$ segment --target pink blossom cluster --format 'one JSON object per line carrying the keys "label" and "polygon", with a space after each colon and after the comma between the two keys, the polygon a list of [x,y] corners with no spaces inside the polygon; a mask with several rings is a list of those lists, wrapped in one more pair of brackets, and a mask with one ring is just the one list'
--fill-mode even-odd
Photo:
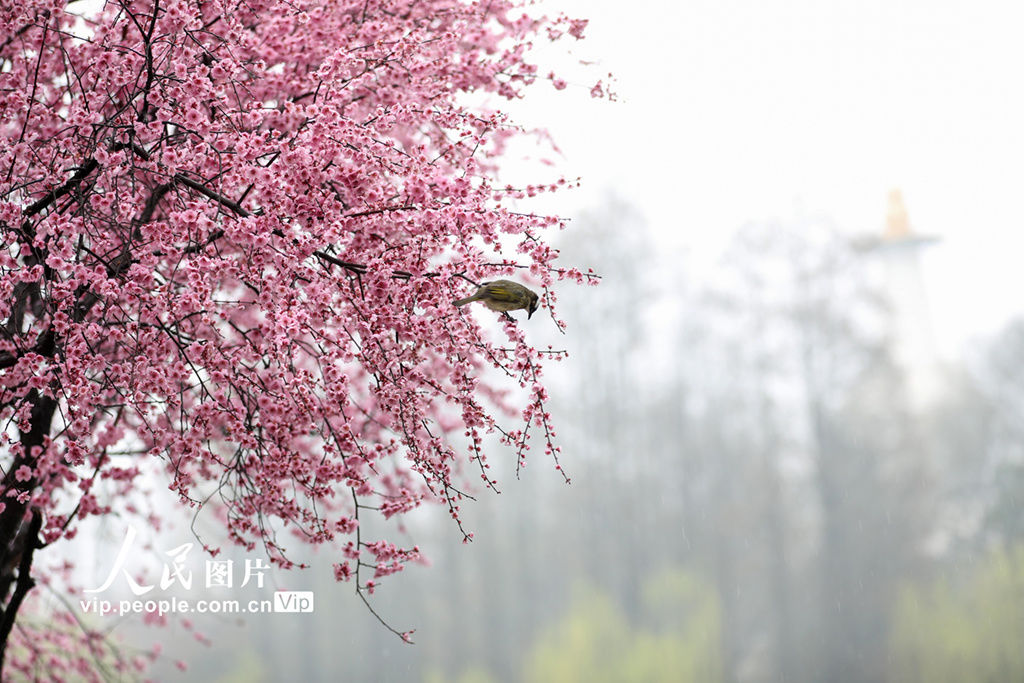
{"label": "pink blossom cluster", "polygon": [[[550,311],[554,280],[586,281],[588,274],[554,265],[558,253],[543,240],[546,229],[562,227],[560,218],[516,211],[513,200],[566,186],[562,179],[512,190],[497,181],[502,149],[517,129],[500,112],[469,104],[485,93],[514,100],[539,76],[529,57],[531,40],[582,35],[585,21],[533,17],[507,0],[111,0],[92,13],[60,0],[23,0],[0,7],[0,463],[3,473],[0,539],[13,559],[29,519],[37,519],[46,545],[72,534],[85,516],[136,511],[139,462],[158,457],[183,505],[214,509],[234,543],[266,549],[274,563],[290,568],[286,538],[317,544],[349,536],[356,569],[337,569],[338,579],[357,579],[364,550],[377,577],[398,571],[417,551],[363,538],[360,516],[400,517],[424,502],[441,502],[459,520],[461,463],[472,463],[486,486],[494,486],[482,440],[494,431],[523,459],[534,435],[557,457],[542,379],[542,359],[558,356],[532,347],[519,324],[506,321],[500,344],[470,312],[450,305],[480,280],[508,275],[533,282]],[[498,385],[480,380],[490,366],[527,390],[528,404],[517,408]]]}

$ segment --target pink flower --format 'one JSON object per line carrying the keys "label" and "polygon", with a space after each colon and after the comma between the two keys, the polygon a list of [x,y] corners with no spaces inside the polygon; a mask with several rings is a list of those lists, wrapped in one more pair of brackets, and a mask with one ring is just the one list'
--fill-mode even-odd
{"label": "pink flower", "polygon": [[193,107],[186,110],[184,114],[184,121],[189,127],[196,128],[205,118],[197,108]]}
{"label": "pink flower", "polygon": [[583,38],[583,33],[590,20],[580,19],[570,21],[570,26],[568,30],[569,34],[579,40]]}
{"label": "pink flower", "polygon": [[334,564],[334,576],[337,581],[347,581],[351,579],[352,575],[352,571],[348,562]]}

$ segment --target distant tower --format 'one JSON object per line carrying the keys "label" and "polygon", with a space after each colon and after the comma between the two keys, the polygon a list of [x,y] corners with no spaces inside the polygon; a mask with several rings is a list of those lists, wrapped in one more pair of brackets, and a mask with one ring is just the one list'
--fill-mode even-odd
{"label": "distant tower", "polygon": [[914,409],[923,409],[935,398],[938,388],[937,363],[929,309],[920,262],[920,255],[925,248],[936,243],[939,238],[915,233],[910,224],[901,191],[894,189],[889,192],[886,221],[882,237],[873,236],[859,241],[858,246],[880,262],[882,269],[883,285],[890,309],[889,329],[895,360],[906,378],[908,396]]}

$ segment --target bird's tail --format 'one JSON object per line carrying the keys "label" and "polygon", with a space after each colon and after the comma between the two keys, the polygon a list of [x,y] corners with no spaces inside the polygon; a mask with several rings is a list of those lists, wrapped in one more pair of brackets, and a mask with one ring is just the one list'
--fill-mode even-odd
{"label": "bird's tail", "polygon": [[472,296],[457,300],[452,302],[455,307],[460,307],[471,302],[478,300],[477,294],[472,295]]}

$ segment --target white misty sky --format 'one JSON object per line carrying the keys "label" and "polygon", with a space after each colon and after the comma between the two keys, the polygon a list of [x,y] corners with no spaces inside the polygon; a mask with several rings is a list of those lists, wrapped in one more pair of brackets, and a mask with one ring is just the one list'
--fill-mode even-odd
{"label": "white misty sky", "polygon": [[560,145],[570,174],[583,176],[584,190],[557,202],[563,211],[594,203],[611,188],[644,210],[661,240],[690,253],[689,268],[698,281],[732,231],[747,220],[792,219],[801,214],[827,214],[844,231],[881,231],[888,189],[902,188],[913,227],[944,239],[927,253],[924,266],[939,350],[949,355],[974,336],[994,332],[1009,316],[1024,311],[1024,202],[1024,40],[1020,39],[1024,6],[1012,2],[863,0],[858,2],[701,0],[667,3],[650,0],[547,0],[545,7],[592,19],[585,40],[572,47],[575,57],[598,61],[594,76],[614,72],[621,102],[611,104],[586,97],[591,79],[574,79],[569,97],[543,86],[514,111],[519,120],[548,127]]}

